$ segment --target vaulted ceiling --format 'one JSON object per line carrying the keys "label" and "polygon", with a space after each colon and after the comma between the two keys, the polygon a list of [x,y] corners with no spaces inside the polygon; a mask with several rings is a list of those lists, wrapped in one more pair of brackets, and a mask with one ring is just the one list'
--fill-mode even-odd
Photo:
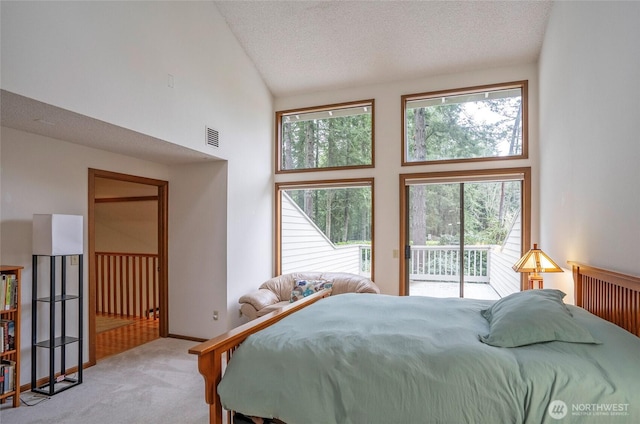
{"label": "vaulted ceiling", "polygon": [[214,2],[248,55],[252,60],[275,97],[353,86],[388,82],[463,71],[537,62],[552,2],[547,0],[539,1],[335,1],[218,1]]}
{"label": "vaulted ceiling", "polygon": [[[353,86],[388,82],[477,69],[537,62],[552,2],[548,0],[530,1],[335,1],[213,1],[275,97]],[[200,152],[4,91],[0,89],[1,125],[160,163],[175,164],[214,159]],[[59,124],[53,125],[33,117],[52,116]]]}

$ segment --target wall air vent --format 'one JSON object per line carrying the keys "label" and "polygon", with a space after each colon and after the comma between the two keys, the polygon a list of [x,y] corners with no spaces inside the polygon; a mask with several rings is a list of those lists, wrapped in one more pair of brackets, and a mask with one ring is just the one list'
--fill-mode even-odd
{"label": "wall air vent", "polygon": [[220,148],[219,141],[219,132],[216,130],[209,127],[206,127],[206,145],[210,147],[216,148]]}

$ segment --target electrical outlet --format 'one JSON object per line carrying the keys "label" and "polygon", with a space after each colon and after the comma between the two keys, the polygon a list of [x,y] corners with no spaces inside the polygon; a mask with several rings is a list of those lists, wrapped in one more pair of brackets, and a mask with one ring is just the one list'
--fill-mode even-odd
{"label": "electrical outlet", "polygon": [[70,258],[70,263],[73,267],[73,265],[78,265],[79,257],[78,255],[72,255]]}
{"label": "electrical outlet", "polygon": [[213,313],[213,320],[216,321],[218,320],[219,316],[219,314],[217,310],[214,310]]}

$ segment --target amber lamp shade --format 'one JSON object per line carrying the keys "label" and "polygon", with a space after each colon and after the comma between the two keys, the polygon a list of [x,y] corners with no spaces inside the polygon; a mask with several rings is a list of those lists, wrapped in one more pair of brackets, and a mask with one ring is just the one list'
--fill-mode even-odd
{"label": "amber lamp shade", "polygon": [[517,272],[524,272],[529,273],[528,286],[529,289],[533,289],[537,283],[538,288],[543,288],[543,278],[539,273],[552,272],[564,272],[551,258],[540,249],[539,249],[537,244],[534,244],[532,249],[525,253],[512,267],[513,270]]}

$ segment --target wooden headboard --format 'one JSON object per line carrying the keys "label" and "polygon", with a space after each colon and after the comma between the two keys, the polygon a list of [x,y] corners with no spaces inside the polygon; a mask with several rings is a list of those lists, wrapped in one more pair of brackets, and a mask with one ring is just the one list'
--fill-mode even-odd
{"label": "wooden headboard", "polygon": [[631,276],[570,261],[568,263],[572,266],[575,291],[575,304],[600,317],[621,327],[640,338],[640,277]]}

